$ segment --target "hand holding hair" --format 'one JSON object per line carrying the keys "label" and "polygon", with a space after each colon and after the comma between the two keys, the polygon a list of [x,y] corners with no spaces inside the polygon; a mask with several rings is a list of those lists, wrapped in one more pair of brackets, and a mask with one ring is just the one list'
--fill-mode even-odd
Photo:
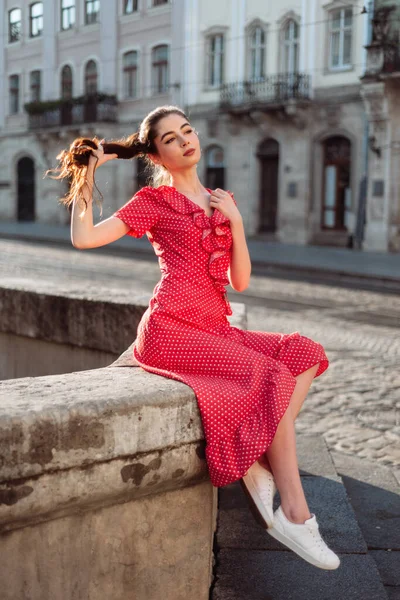
{"label": "hand holding hair", "polygon": [[102,164],[108,161],[119,157],[117,153],[112,153],[106,152],[103,143],[106,139],[102,139],[98,145],[96,149],[92,149],[91,152],[92,155],[97,158],[96,164],[94,165],[96,169]]}

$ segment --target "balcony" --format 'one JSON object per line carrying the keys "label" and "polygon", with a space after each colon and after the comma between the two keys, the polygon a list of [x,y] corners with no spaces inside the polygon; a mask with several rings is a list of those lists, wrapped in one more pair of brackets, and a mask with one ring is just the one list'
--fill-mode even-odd
{"label": "balcony", "polygon": [[258,109],[262,110],[269,109],[278,109],[288,103],[299,101],[307,101],[310,99],[311,79],[310,75],[299,73],[288,73],[286,74],[277,74],[254,80],[223,84],[221,88],[220,99],[220,109],[230,112],[245,112],[248,110]]}
{"label": "balcony", "polygon": [[117,100],[116,95],[98,94],[87,95],[69,99],[63,99],[45,102],[34,102],[26,104],[24,108],[28,114],[28,126],[30,130],[34,130],[100,122],[117,122]]}
{"label": "balcony", "polygon": [[399,37],[397,9],[396,4],[390,5],[378,6],[375,11],[371,21],[372,25],[371,43],[365,47],[367,51],[367,63],[365,72],[361,79],[364,80],[376,80],[393,76],[400,76],[400,54],[398,40]]}
{"label": "balcony", "polygon": [[374,43],[366,47],[367,51],[367,61],[366,70],[362,78],[362,79],[381,78],[381,76],[389,76],[393,74],[400,76],[400,52],[398,44],[390,43],[380,44]]}

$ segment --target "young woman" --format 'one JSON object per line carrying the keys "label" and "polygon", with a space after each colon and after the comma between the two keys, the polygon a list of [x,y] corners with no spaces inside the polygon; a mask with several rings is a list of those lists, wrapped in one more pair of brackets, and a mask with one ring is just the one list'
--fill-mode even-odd
{"label": "young woman", "polygon": [[[270,534],[313,565],[323,569],[336,569],[340,563],[339,557],[330,550],[320,535],[315,514],[310,514],[302,486],[297,461],[294,423],[313,380],[328,368],[329,362],[322,345],[297,332],[287,333],[242,330],[231,325],[226,316],[232,314],[225,287],[229,282],[236,291],[244,291],[249,284],[251,264],[240,212],[232,191],[205,188],[200,181],[196,170],[201,154],[198,134],[182,110],[175,106],[161,106],[149,113],[142,122],[138,131],[126,138],[112,142],[79,138],[57,156],[60,162],[56,179],[69,178],[71,190],[61,202],[72,207],[71,236],[73,246],[80,249],[99,247],[113,242],[126,234],[136,237],[146,234],[159,260],[161,277],[138,326],[133,355],[142,368],[155,374],[180,381],[192,387],[197,398],[206,440],[206,458],[212,485],[221,487],[240,479],[254,515]],[[118,158],[129,159],[141,155],[153,170],[152,184],[141,189],[109,218],[93,225],[92,196],[95,169],[107,161]],[[278,488],[282,504],[273,512],[273,497]]]}

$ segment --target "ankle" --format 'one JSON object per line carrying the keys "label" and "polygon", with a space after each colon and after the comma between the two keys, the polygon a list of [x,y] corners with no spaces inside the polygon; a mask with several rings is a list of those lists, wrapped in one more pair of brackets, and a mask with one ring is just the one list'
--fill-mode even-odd
{"label": "ankle", "polygon": [[302,510],[296,508],[284,507],[282,504],[282,509],[285,516],[290,522],[297,524],[302,524],[312,516],[308,509]]}

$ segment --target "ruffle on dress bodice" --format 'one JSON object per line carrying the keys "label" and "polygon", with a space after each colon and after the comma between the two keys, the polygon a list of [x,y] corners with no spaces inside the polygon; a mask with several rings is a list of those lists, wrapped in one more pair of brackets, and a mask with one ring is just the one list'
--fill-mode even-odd
{"label": "ruffle on dress bodice", "polygon": [[[158,189],[163,192],[163,197],[168,201],[172,208],[183,214],[191,214],[193,219],[194,225],[202,231],[201,246],[209,255],[208,266],[208,271],[216,289],[220,292],[226,307],[226,314],[232,315],[232,310],[227,296],[227,292],[225,286],[230,283],[227,277],[227,271],[230,264],[232,241],[232,236],[229,219],[216,208],[210,218],[202,208],[171,186],[160,186]],[[233,199],[233,193],[227,190],[230,195]],[[206,188],[210,193],[210,189]]]}

